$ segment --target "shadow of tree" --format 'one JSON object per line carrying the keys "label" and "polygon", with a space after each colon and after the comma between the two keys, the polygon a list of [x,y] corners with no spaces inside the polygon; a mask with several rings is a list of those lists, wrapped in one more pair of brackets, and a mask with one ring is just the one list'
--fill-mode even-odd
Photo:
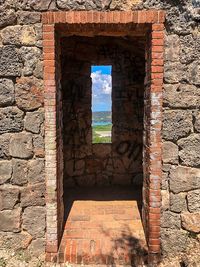
{"label": "shadow of tree", "polygon": [[134,267],[141,267],[146,265],[147,264],[148,252],[147,250],[145,241],[133,235],[132,231],[128,225],[124,225],[120,236],[115,238],[111,235],[109,230],[106,230],[102,229],[102,233],[103,232],[105,236],[110,237],[110,238],[112,242],[112,246],[111,251],[109,255],[103,255],[104,260],[106,257],[106,265],[114,267],[118,265],[128,265]]}

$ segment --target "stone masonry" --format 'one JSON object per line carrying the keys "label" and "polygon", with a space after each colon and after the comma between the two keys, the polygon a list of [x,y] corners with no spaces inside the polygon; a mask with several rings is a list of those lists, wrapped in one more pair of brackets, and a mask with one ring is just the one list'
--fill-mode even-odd
{"label": "stone masonry", "polygon": [[[12,255],[13,251],[26,251],[33,257],[40,257],[45,251],[46,218],[54,212],[52,205],[45,199],[46,184],[45,179],[45,160],[50,156],[45,154],[44,137],[44,110],[43,61],[44,57],[42,39],[42,14],[47,11],[92,11],[125,11],[158,9],[166,11],[164,57],[164,70],[162,134],[162,168],[163,172],[161,188],[162,203],[161,230],[161,252],[164,257],[176,256],[185,251],[188,243],[198,236],[200,232],[199,222],[200,214],[200,158],[199,154],[200,140],[200,39],[199,26],[200,16],[197,1],[185,0],[134,0],[101,0],[72,1],[68,0],[0,0],[0,247]],[[88,177],[87,182],[95,183]],[[83,163],[79,162],[80,169]]]}

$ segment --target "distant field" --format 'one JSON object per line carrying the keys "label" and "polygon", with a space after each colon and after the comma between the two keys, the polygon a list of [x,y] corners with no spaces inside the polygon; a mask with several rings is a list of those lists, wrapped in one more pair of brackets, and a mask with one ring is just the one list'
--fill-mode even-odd
{"label": "distant field", "polygon": [[111,137],[112,125],[110,124],[106,125],[96,125],[92,127],[93,133],[93,143],[111,143]]}

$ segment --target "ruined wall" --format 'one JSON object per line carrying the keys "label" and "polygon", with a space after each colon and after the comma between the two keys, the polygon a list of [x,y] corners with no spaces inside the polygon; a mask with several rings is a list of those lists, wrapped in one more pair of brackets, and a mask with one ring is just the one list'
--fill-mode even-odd
{"label": "ruined wall", "polygon": [[[121,38],[99,37],[69,37],[62,40],[62,79],[63,101],[63,121],[64,129],[63,133],[64,143],[64,160],[65,164],[64,187],[85,186],[133,185],[133,189],[139,185],[141,186],[143,181],[142,170],[142,149],[143,127],[143,101],[145,65],[144,60],[144,41],[142,37],[140,42],[137,38],[129,38],[128,40]],[[112,65],[112,142],[109,144],[92,144],[92,130],[91,93],[92,87],[91,76],[91,65]]]}
{"label": "ruined wall", "polygon": [[184,251],[191,236],[200,232],[199,225],[199,192],[200,188],[199,151],[200,136],[199,93],[200,80],[199,61],[200,54],[199,33],[199,16],[193,0],[154,0],[134,1],[126,0],[122,1],[116,0],[93,1],[45,0],[0,0],[0,130],[0,214],[0,247],[8,249],[27,248],[35,254],[41,254],[44,248],[45,217],[44,184],[44,150],[43,129],[44,115],[43,106],[42,59],[41,12],[48,10],[107,10],[156,9],[163,9],[167,11],[166,29],[164,89],[163,146],[163,172],[162,195],[163,204],[162,229],[162,248],[164,254],[170,253],[175,254]]}

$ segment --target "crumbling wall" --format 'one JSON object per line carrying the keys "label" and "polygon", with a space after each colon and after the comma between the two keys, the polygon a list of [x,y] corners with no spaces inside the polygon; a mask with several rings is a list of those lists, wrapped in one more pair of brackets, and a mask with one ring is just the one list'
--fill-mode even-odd
{"label": "crumbling wall", "polygon": [[42,34],[41,13],[48,10],[128,10],[141,8],[150,9],[166,9],[166,30],[165,53],[164,96],[163,107],[164,111],[163,124],[163,171],[162,194],[162,236],[161,241],[163,254],[177,254],[186,248],[188,238],[199,233],[199,191],[200,187],[199,154],[200,133],[199,96],[200,74],[199,67],[200,46],[199,41],[199,16],[194,1],[186,0],[150,0],[126,1],[112,0],[99,1],[39,0],[35,1],[27,0],[0,0],[0,132],[0,197],[1,201],[0,212],[0,247],[8,249],[27,248],[35,254],[41,254],[44,249],[45,217],[44,182],[44,141],[43,124],[44,120],[42,72]]}

